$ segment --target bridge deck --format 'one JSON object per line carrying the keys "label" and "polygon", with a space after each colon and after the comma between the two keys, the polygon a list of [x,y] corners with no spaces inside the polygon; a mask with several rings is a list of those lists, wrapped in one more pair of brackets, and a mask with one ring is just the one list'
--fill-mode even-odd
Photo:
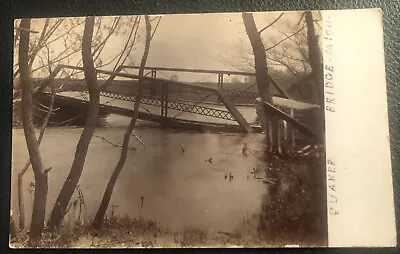
{"label": "bridge deck", "polygon": [[[139,119],[154,122],[159,124],[164,127],[186,129],[201,131],[239,132],[243,132],[242,128],[236,124],[230,124],[208,123],[190,120],[186,120],[173,118],[164,117],[159,115],[143,112],[139,111]],[[61,95],[55,95],[54,99],[55,103],[60,104],[64,106],[71,107],[85,111],[88,107],[88,101]],[[113,114],[129,117],[133,116],[133,110],[109,105],[100,104],[99,109],[100,113]],[[35,98],[45,103],[49,103],[51,96],[49,93],[36,93]],[[258,126],[250,126],[254,132],[261,132],[261,128]]]}

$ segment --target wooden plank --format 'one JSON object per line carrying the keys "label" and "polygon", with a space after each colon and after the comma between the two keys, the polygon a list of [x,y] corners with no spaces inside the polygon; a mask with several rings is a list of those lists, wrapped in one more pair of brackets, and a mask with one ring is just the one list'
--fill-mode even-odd
{"label": "wooden plank", "polygon": [[236,106],[226,97],[221,89],[217,89],[215,92],[220,100],[222,101],[225,106],[239,124],[245,132],[249,133],[253,132],[253,130],[249,124],[244,118],[241,113],[237,110]]}
{"label": "wooden plank", "polygon": [[270,115],[275,115],[281,119],[286,121],[291,124],[294,127],[306,135],[320,141],[322,139],[319,135],[315,133],[310,129],[309,128],[293,118],[289,115],[282,111],[276,108],[270,104],[266,102],[264,102],[264,108],[267,114]]}

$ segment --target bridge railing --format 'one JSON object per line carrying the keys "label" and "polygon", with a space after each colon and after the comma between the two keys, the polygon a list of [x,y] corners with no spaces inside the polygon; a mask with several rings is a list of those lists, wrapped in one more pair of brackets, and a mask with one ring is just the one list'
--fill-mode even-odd
{"label": "bridge railing", "polygon": [[[145,76],[144,79],[143,95],[141,103],[153,107],[146,109],[147,113],[158,114],[162,117],[172,119],[184,119],[184,115],[188,113],[206,116],[213,118],[217,118],[237,123],[244,132],[253,132],[252,128],[235,106],[220,88],[216,88],[167,79]],[[101,96],[128,101],[135,101],[138,91],[137,83],[139,75],[120,72],[115,72],[97,69],[97,74],[104,74],[110,77],[99,84]],[[130,79],[126,82],[131,85],[125,87],[125,89],[118,89],[114,85],[110,85],[114,78],[119,77]],[[82,67],[63,65],[59,65],[53,72],[49,80],[54,79],[62,68],[84,71]],[[206,100],[212,98],[222,102],[222,107],[207,106]],[[75,84],[75,88],[73,90],[81,92],[86,92],[86,87],[82,81],[80,86]],[[65,80],[62,84],[58,84],[56,88],[62,88],[65,84],[69,82],[73,85],[71,80]],[[43,90],[47,82],[44,82],[38,90]]]}
{"label": "bridge railing", "polygon": [[[224,88],[224,77],[232,75],[252,77],[256,77],[256,74],[252,72],[232,71],[220,70],[196,69],[186,68],[178,68],[158,67],[146,66],[144,70],[150,70],[151,77],[157,77],[157,73],[161,71],[178,72],[198,73],[209,74],[216,74],[218,78],[218,88],[225,90],[228,97],[233,101],[237,99],[245,97],[250,98],[254,100],[259,95],[258,91],[249,91],[250,89],[254,89],[257,85],[256,83],[248,85],[245,89],[238,91],[227,91]],[[275,81],[271,76],[268,76],[269,81],[272,85],[278,91],[280,96],[284,98],[289,98],[287,94]],[[125,69],[139,69],[139,66],[128,66],[122,65],[115,71],[119,72]]]}

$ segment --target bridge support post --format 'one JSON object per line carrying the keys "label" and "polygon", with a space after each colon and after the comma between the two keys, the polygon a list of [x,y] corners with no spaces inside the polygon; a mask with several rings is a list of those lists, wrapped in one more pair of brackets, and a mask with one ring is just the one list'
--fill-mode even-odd
{"label": "bridge support post", "polygon": [[168,116],[168,88],[169,84],[167,83],[163,85],[164,91],[164,117],[167,118]]}
{"label": "bridge support post", "polygon": [[[156,90],[154,86],[151,86],[150,89],[150,93],[151,97],[155,96],[156,94]],[[152,78],[156,78],[157,74],[157,70],[155,69],[151,69],[151,76]]]}
{"label": "bridge support post", "polygon": [[161,116],[163,119],[164,122],[167,119],[168,115],[168,83],[163,83],[165,84],[161,84]]}
{"label": "bridge support post", "polygon": [[[223,73],[218,73],[218,88],[222,90],[223,90]],[[217,103],[219,104],[223,103],[222,102],[218,96],[217,98]]]}

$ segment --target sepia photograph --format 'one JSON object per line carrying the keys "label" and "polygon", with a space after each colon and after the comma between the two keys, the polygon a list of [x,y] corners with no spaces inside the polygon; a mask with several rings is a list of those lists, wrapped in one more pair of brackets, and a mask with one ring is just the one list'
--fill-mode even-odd
{"label": "sepia photograph", "polygon": [[279,247],[328,247],[328,217],[342,214],[338,207],[331,204],[336,191],[334,168],[341,163],[326,156],[326,115],[337,110],[328,72],[334,70],[326,63],[323,41],[329,37],[323,28],[330,24],[321,11],[285,11],[281,12],[260,12],[111,16],[26,18],[14,20],[13,107],[10,231],[10,248],[96,248]]}

